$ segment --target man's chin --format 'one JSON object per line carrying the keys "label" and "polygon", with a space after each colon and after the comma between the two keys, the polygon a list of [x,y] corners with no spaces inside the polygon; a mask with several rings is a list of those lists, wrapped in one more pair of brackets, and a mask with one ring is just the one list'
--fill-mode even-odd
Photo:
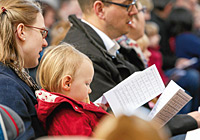
{"label": "man's chin", "polygon": [[125,35],[129,33],[129,30],[123,33],[125,34],[122,35]]}

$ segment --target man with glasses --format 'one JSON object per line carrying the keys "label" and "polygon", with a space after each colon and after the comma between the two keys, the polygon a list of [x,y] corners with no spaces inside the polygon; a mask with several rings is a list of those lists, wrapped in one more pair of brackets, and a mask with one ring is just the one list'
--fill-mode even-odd
{"label": "man with glasses", "polygon": [[[136,0],[115,0],[111,1],[105,0],[78,0],[83,13],[82,19],[79,19],[75,16],[70,16],[69,19],[72,24],[72,26],[66,36],[64,41],[73,45],[80,51],[87,55],[93,62],[95,72],[93,81],[91,84],[92,93],[90,96],[91,101],[94,101],[100,97],[104,93],[115,86],[120,82],[133,73],[138,70],[143,69],[137,67],[135,63],[136,53],[132,48],[127,48],[121,47],[113,40],[116,38],[128,33],[130,29],[130,25],[132,21],[133,15],[139,13],[135,6]],[[191,126],[188,130],[193,129],[197,127],[197,122],[193,118],[188,115],[184,115],[179,117],[178,116],[178,120],[187,120],[184,122],[179,122],[178,129],[175,122],[178,122],[175,117],[171,123],[170,130],[179,132],[179,135],[183,131],[176,131],[187,126]],[[197,113],[195,119],[197,120],[200,115]],[[193,123],[191,125],[188,123]]]}
{"label": "man with glasses", "polygon": [[[129,32],[125,35],[123,35],[116,39],[116,40],[121,46],[129,48],[133,48],[137,54],[138,55],[135,55],[136,58],[134,59],[135,63],[136,66],[142,70],[147,67],[147,62],[143,53],[141,49],[138,45],[136,41],[141,38],[144,34],[145,20],[145,15],[146,7],[141,4],[139,0],[136,5],[138,10],[138,12],[137,14],[133,16],[132,21],[131,25],[130,23],[130,28]],[[137,59],[138,58],[140,59]]]}
{"label": "man with glasses", "polygon": [[128,4],[118,3],[110,1],[102,0],[102,2],[116,5],[127,8],[127,11],[130,12],[132,10],[133,6],[134,4],[135,6],[135,1],[134,1],[131,3],[127,5]]}
{"label": "man with glasses", "polygon": [[[90,100],[94,101],[99,98],[102,94],[115,86],[124,79],[130,75],[134,72],[139,70],[134,64],[132,60],[134,60],[131,56],[136,54],[132,49],[121,48],[113,39],[129,32],[130,27],[130,23],[133,15],[137,14],[137,10],[135,6],[136,0],[115,0],[111,1],[105,0],[78,0],[83,13],[81,21],[74,16],[70,16],[69,19],[73,25],[66,36],[64,41],[72,44],[79,50],[87,55],[93,61],[95,72],[93,81],[91,85],[92,90],[94,94],[90,94]],[[124,55],[126,55],[126,60],[124,60]]]}

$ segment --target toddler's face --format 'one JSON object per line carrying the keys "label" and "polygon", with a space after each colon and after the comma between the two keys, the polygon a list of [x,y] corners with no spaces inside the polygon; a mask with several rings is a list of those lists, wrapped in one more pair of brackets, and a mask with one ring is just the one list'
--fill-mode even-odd
{"label": "toddler's face", "polygon": [[160,37],[161,38],[159,34],[155,34],[155,35],[149,37],[150,45],[152,47],[158,47],[160,41]]}
{"label": "toddler's face", "polygon": [[94,73],[94,69],[92,63],[86,59],[84,59],[82,64],[81,64],[79,68],[75,74],[74,79],[73,77],[72,82],[70,88],[70,93],[67,95],[75,100],[83,102],[87,102],[85,101],[87,100],[89,95],[92,91],[90,87],[90,84],[92,81]]}

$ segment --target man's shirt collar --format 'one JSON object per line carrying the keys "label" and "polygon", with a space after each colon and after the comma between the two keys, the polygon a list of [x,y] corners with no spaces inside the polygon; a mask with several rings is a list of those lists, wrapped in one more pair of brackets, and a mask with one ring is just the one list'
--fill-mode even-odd
{"label": "man's shirt collar", "polygon": [[116,54],[117,50],[121,47],[120,46],[116,41],[112,40],[103,32],[88,22],[83,19],[81,19],[81,21],[87,24],[93,29],[94,29],[97,34],[99,35],[103,42],[105,46],[107,51],[112,55],[116,56]]}

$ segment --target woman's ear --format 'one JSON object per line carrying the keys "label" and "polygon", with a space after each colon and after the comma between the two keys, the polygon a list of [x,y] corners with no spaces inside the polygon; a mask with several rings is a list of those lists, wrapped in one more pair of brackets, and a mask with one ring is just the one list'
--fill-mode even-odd
{"label": "woman's ear", "polygon": [[18,24],[18,25],[16,29],[17,36],[19,40],[24,41],[26,40],[25,33],[25,27],[23,23],[22,23]]}
{"label": "woman's ear", "polygon": [[67,75],[63,77],[62,81],[61,85],[62,84],[61,88],[66,91],[69,91],[71,87],[72,79],[73,78],[69,75]]}
{"label": "woman's ear", "polygon": [[95,1],[97,2],[94,2],[93,6],[95,13],[100,19],[104,19],[105,10],[105,6],[104,6],[103,2],[99,1]]}

